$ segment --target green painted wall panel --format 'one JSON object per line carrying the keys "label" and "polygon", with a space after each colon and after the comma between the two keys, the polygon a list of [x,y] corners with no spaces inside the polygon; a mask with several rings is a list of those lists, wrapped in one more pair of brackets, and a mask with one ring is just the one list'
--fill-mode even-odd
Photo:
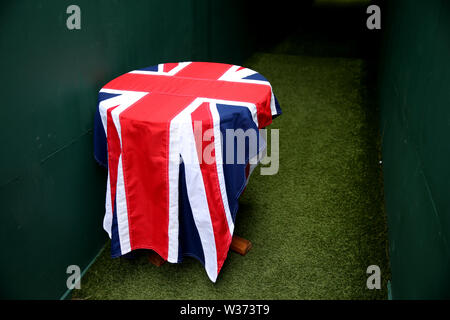
{"label": "green painted wall panel", "polygon": [[382,54],[382,70],[380,86],[380,93],[383,145],[383,163],[386,205],[388,216],[390,248],[390,260],[392,272],[392,293],[394,299],[409,299],[450,298],[450,198],[448,194],[450,187],[450,146],[448,142],[450,129],[450,30],[450,2],[442,0],[415,1],[399,0],[390,2],[383,13],[383,30],[385,38]]}
{"label": "green painted wall panel", "polygon": [[[83,270],[95,256],[106,241],[106,234],[102,229],[106,176],[105,170],[99,167],[93,159],[92,128],[98,90],[111,79],[127,71],[163,62],[194,60],[226,62],[240,64],[251,51],[251,42],[246,41],[248,34],[239,31],[247,28],[246,11],[239,2],[196,0],[187,1],[103,0],[53,1],[4,1],[0,6],[0,83],[2,90],[0,141],[2,148],[0,171],[0,242],[4,244],[0,262],[0,298],[60,298],[66,290],[66,266],[77,263]],[[66,25],[66,8],[71,4],[77,4],[81,9],[81,30],[67,30]]]}

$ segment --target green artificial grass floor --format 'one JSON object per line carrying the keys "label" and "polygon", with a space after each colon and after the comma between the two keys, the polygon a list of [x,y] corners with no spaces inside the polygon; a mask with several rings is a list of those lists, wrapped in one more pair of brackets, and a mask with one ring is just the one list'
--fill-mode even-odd
{"label": "green artificial grass floor", "polygon": [[[387,238],[379,160],[376,113],[367,98],[368,89],[364,77],[364,62],[357,59],[299,56],[284,54],[262,53],[252,57],[245,65],[260,72],[269,79],[283,109],[283,115],[273,121],[272,129],[278,128],[280,133],[280,167],[278,175],[261,176],[258,167],[253,174],[247,189],[241,198],[235,233],[252,241],[253,249],[244,257],[230,251],[216,284],[209,280],[201,264],[196,260],[187,258],[180,264],[167,263],[160,267],[151,266],[144,255],[136,260],[110,259],[108,245],[82,279],[80,290],[74,290],[72,297],[79,299],[387,299],[388,260],[386,256]],[[380,265],[382,273],[382,290],[370,290],[366,289],[367,267],[373,264]]]}

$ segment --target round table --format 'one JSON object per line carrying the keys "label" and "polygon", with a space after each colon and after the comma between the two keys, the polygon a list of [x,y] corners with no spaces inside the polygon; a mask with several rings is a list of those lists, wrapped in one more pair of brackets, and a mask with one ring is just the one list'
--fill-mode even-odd
{"label": "round table", "polygon": [[[228,253],[233,233],[239,197],[246,185],[251,171],[250,160],[260,155],[265,146],[258,130],[269,125],[274,117],[282,113],[268,81],[260,74],[250,69],[238,66],[218,63],[194,62],[161,64],[129,72],[109,82],[100,90],[94,129],[95,159],[108,168],[107,192],[105,206],[104,228],[111,238],[111,253],[114,258],[138,249],[151,249],[158,253],[163,259],[173,263],[179,263],[185,255],[195,257],[203,263],[210,279],[215,282]],[[239,143],[236,133],[241,132],[254,132],[258,141],[257,147],[252,149],[248,142]],[[235,161],[240,151],[245,155],[243,162]],[[234,138],[228,139],[229,132],[236,134]],[[231,161],[226,157],[234,152]]]}

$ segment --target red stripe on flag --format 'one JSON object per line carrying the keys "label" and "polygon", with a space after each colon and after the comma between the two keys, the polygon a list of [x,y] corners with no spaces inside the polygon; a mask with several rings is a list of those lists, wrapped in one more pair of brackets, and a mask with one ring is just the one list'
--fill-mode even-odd
{"label": "red stripe on flag", "polygon": [[178,66],[178,63],[165,63],[163,66],[163,71],[165,72],[169,72],[173,69]]}
{"label": "red stripe on flag", "polygon": [[129,224],[130,244],[132,250],[142,248],[155,250],[162,258],[167,260],[168,254],[169,193],[168,169],[169,153],[169,133],[170,120],[194,100],[190,97],[171,96],[155,94],[149,94],[121,113],[120,118],[122,133],[122,161],[127,200]]}
{"label": "red stripe on flag", "polygon": [[[222,200],[215,158],[213,127],[213,119],[209,107],[209,103],[204,103],[191,114],[193,125],[194,127],[194,121],[201,121],[204,138],[207,129],[213,135],[206,135],[206,137],[211,137],[211,141],[204,141],[205,137],[197,146],[202,148],[197,152],[204,157],[199,159],[202,175],[214,234],[217,256],[217,272],[219,273],[222,266],[226,258],[232,238],[229,229],[223,202]],[[205,155],[212,155],[213,161],[204,158]]]}
{"label": "red stripe on flag", "polygon": [[206,79],[215,80],[220,78],[227,70],[231,68],[231,65],[219,63],[195,62],[193,62],[188,65],[175,74],[179,77],[187,77],[199,79]]}
{"label": "red stripe on flag", "polygon": [[[113,80],[103,87],[107,89],[127,90],[136,91],[158,93],[169,95],[188,96],[196,98],[201,97],[216,99],[254,103],[257,109],[259,128],[267,127],[272,122],[272,118],[270,106],[271,96],[271,88],[269,85],[237,82],[202,79],[186,78],[180,78],[178,76],[168,76],[141,74],[127,73]],[[161,107],[159,105],[153,105],[152,109]]]}

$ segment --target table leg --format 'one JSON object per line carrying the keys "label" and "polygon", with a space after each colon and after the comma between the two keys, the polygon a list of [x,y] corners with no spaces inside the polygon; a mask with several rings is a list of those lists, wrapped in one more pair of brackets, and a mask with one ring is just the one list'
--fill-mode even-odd
{"label": "table leg", "polygon": [[158,267],[159,267],[165,263],[165,260],[158,254],[155,251],[151,250],[150,251],[148,255],[149,262]]}
{"label": "table leg", "polygon": [[250,241],[235,235],[234,235],[232,239],[232,244],[231,242],[230,248],[231,250],[240,254],[240,255],[245,256],[249,251],[252,247],[252,243]]}

